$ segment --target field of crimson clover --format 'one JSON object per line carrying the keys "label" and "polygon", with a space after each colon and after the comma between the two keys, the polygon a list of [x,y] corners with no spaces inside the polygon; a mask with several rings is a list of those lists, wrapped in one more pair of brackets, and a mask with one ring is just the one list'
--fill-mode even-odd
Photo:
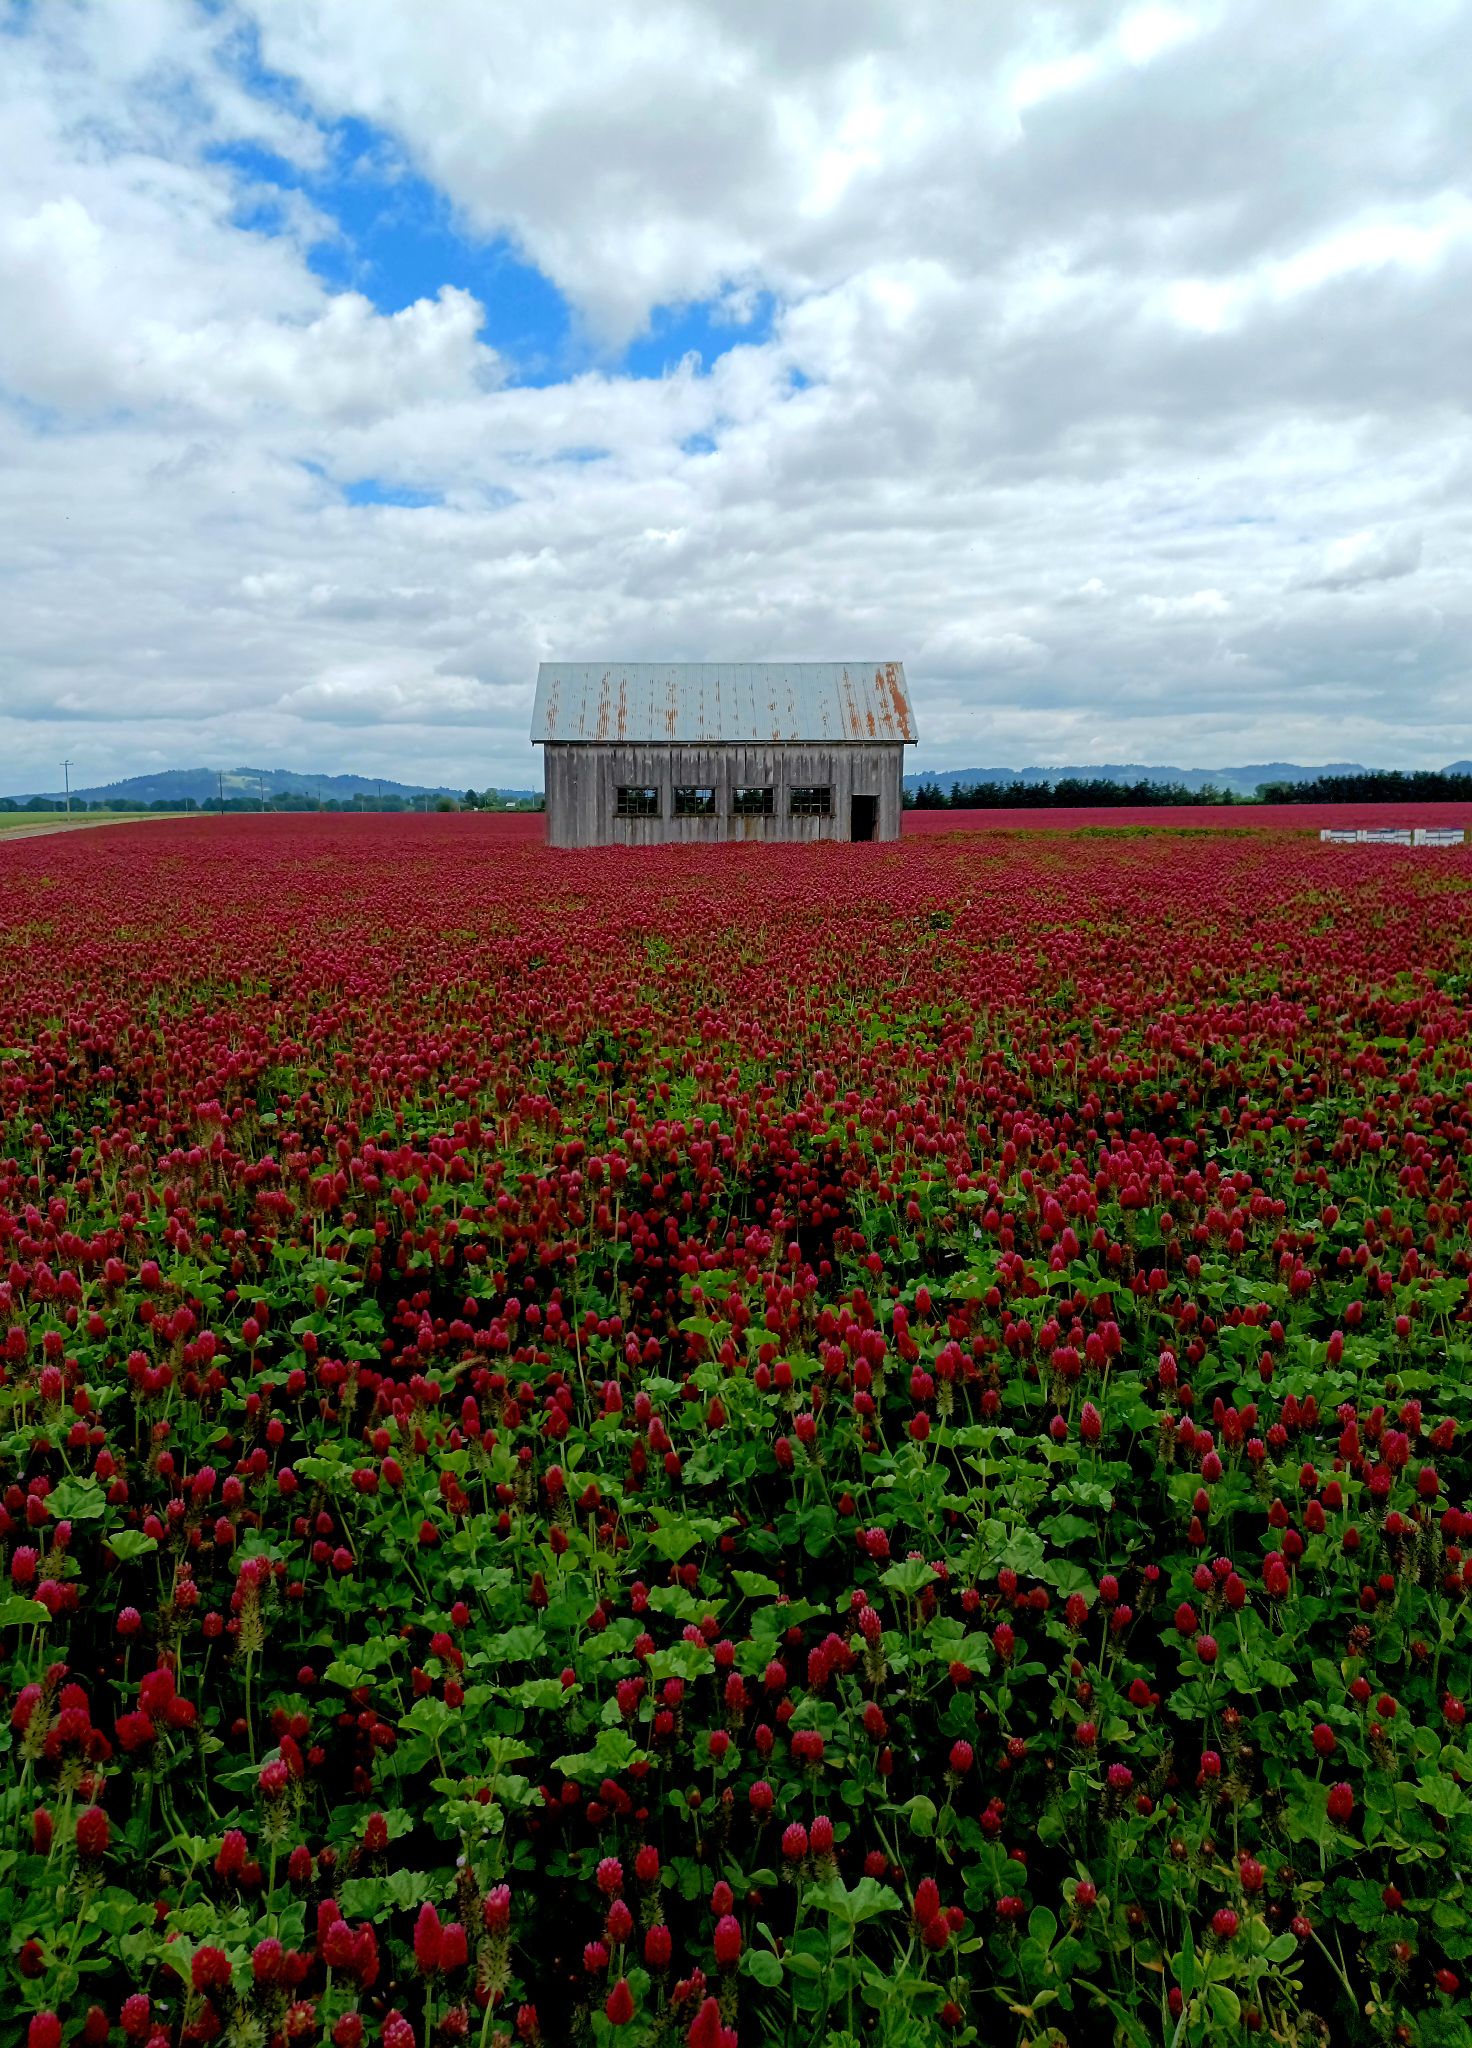
{"label": "field of crimson clover", "polygon": [[1472,858],[1259,833],[940,834],[883,847],[549,854],[536,819],[204,820],[32,841],[0,850],[0,1683],[3,2044],[501,2044],[716,2048],[1219,2042],[1466,2044],[1472,2037],[1471,1630]]}

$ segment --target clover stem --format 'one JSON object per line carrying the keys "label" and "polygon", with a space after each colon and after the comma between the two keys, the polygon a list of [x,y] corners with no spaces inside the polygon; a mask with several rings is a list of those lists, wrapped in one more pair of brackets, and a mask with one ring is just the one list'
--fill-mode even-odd
{"label": "clover stem", "polygon": [[89,1889],[84,1885],[80,1907],[73,1925],[65,1959],[62,1968],[63,1979],[69,1975],[80,1939],[90,1903]]}
{"label": "clover stem", "polygon": [[1336,1958],[1329,1950],[1318,1933],[1314,1928],[1311,1932],[1311,1938],[1320,1949],[1342,1986],[1350,2003],[1351,2010],[1357,2010],[1356,1999],[1341,1960]]}
{"label": "clover stem", "polygon": [[146,1856],[150,1833],[155,1771],[151,1764],[149,1770],[145,1773],[139,1853],[141,1858]]}

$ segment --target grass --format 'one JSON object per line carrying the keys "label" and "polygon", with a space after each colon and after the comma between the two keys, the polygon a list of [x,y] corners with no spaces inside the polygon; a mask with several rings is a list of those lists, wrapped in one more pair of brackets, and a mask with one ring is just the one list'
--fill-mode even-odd
{"label": "grass", "polygon": [[76,812],[69,815],[63,810],[51,811],[30,811],[0,814],[0,840],[9,837],[22,837],[106,825],[167,819],[188,814],[149,811],[108,813]]}

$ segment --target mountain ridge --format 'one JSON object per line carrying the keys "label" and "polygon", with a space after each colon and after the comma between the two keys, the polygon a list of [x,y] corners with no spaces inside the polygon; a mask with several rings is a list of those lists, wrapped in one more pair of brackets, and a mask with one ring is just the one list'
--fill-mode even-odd
{"label": "mountain ridge", "polygon": [[[398,781],[390,777],[350,773],[331,774],[293,770],[241,767],[223,770],[200,768],[160,770],[100,785],[72,787],[71,799],[85,802],[134,801],[142,805],[172,801],[181,803],[191,800],[202,806],[218,800],[222,782],[226,800],[302,796],[349,801],[356,797],[392,796],[409,799],[463,795],[465,786],[425,785]],[[24,792],[12,801],[29,802],[41,798],[61,805],[65,800],[63,791]],[[530,788],[498,792],[512,798],[536,795]]]}

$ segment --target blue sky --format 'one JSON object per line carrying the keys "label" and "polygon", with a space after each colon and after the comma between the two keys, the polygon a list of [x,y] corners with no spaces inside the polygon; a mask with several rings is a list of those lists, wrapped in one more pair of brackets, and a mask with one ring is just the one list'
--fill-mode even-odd
{"label": "blue sky", "polygon": [[[591,367],[637,378],[661,378],[692,355],[703,371],[737,345],[758,345],[771,337],[776,300],[770,291],[754,291],[736,318],[724,296],[650,307],[644,331],[617,345],[600,342],[563,293],[504,236],[477,237],[442,192],[410,167],[392,138],[359,119],[346,119],[325,129],[322,167],[304,170],[254,143],[222,143],[211,154],[238,175],[244,188],[236,217],[241,226],[269,235],[283,229],[281,194],[302,194],[325,217],[331,229],[307,251],[310,267],[329,289],[359,291],[387,315],[452,285],[473,294],[485,310],[479,336],[504,359],[511,380],[528,386],[550,386]],[[258,88],[291,102],[284,83],[258,71]]]}
{"label": "blue sky", "polygon": [[481,337],[504,358],[515,382],[548,385],[591,367],[640,378],[661,377],[692,355],[705,370],[736,344],[759,344],[771,336],[775,302],[771,291],[748,288],[736,315],[725,293],[650,304],[641,331],[615,347],[599,343],[568,298],[505,234],[476,235],[448,195],[416,170],[398,138],[362,117],[324,118],[295,81],[264,61],[254,23],[233,20],[223,0],[207,0],[206,11],[230,26],[221,54],[249,93],[312,121],[323,141],[320,164],[303,168],[255,143],[223,142],[208,153],[233,168],[253,190],[238,214],[242,224],[273,231],[273,193],[302,192],[331,223],[332,232],[309,250],[310,266],[329,288],[358,290],[389,314],[452,285],[470,292],[485,309]]}
{"label": "blue sky", "polygon": [[703,0],[439,0],[422,12],[395,0],[0,0],[0,791],[52,786],[66,754],[85,783],[199,761],[521,786],[540,772],[527,730],[539,659],[903,659],[918,715],[914,768],[1120,760],[1214,767],[1279,758],[1435,765],[1470,752],[1472,445],[1464,378],[1472,347],[1472,155],[1459,82],[1472,73],[1472,8],[1368,10],[1329,0],[1112,0],[1084,9],[958,9],[952,0],[706,6]]}

